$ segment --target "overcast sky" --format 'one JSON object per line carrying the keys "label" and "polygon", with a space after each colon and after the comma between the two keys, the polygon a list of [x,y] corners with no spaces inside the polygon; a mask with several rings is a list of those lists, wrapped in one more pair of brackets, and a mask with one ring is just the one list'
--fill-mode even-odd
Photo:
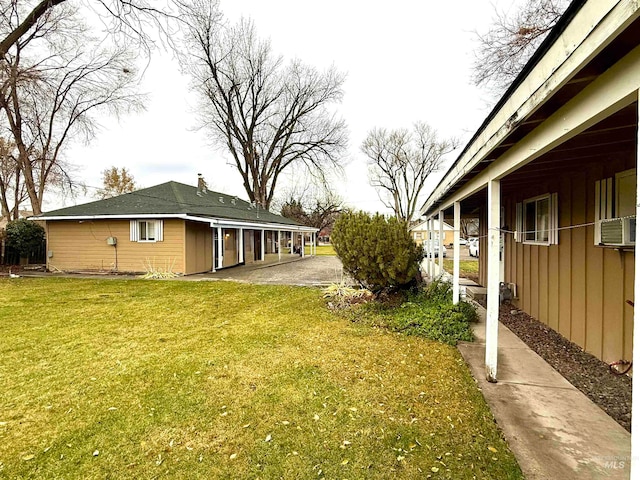
{"label": "overcast sky", "polygon": [[[412,0],[379,1],[327,0],[320,2],[302,2],[298,0],[221,0],[221,8],[227,19],[234,22],[242,16],[252,17],[261,36],[270,38],[274,52],[289,58],[296,57],[320,69],[333,65],[347,73],[344,100],[338,109],[349,127],[350,145],[345,160],[345,178],[336,180],[335,187],[347,204],[358,209],[386,212],[374,189],[368,186],[366,161],[358,146],[372,127],[409,128],[415,120],[425,121],[438,130],[441,136],[461,138],[463,147],[493,106],[487,93],[470,84],[470,71],[473,61],[474,31],[486,28],[496,8],[510,10],[517,0],[460,0],[456,2]],[[101,186],[101,171],[112,166],[128,168],[140,186],[146,187],[172,180],[195,185],[197,172],[204,175],[211,189],[247,198],[238,173],[228,163],[228,154],[210,145],[205,132],[196,130],[194,110],[196,103],[188,88],[188,78],[181,76],[177,64],[168,53],[156,51],[152,56],[141,86],[149,95],[146,112],[119,119],[105,119],[100,134],[88,146],[75,146],[68,151],[67,158],[77,166],[77,174],[88,186]],[[43,210],[93,200],[86,197],[75,199],[49,199]],[[455,160],[455,152],[448,160]]]}

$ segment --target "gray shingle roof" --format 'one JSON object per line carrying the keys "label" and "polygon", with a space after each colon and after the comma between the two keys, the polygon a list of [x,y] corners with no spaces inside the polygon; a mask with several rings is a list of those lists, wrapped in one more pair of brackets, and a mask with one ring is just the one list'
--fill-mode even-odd
{"label": "gray shingle roof", "polygon": [[162,184],[106,199],[43,213],[41,217],[71,217],[105,215],[117,216],[122,215],[170,215],[181,214],[211,218],[247,221],[258,223],[273,223],[289,225],[300,225],[296,222],[284,217],[253,206],[249,203],[236,197],[217,192],[209,191],[205,194],[198,195],[196,187],[172,181]]}

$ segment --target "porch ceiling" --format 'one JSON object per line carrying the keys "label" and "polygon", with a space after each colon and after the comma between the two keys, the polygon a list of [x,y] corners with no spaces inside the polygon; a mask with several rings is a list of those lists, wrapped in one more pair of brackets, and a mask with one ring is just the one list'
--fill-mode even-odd
{"label": "porch ceiling", "polygon": [[[629,149],[629,142],[636,142],[637,120],[637,105],[634,103],[558,147],[548,154],[513,173],[503,180],[503,187],[516,187],[520,183],[535,181],[536,178],[552,174],[555,169],[565,171],[569,168],[581,168],[592,159],[607,153]],[[452,196],[467,183],[481,173],[497,159],[544,122],[556,111],[574,97],[598,77],[635,48],[638,44],[638,37],[637,33],[640,29],[640,18],[638,18],[580,70],[564,86],[537,108],[532,114],[518,122],[511,132],[500,144],[495,147],[487,158],[479,163],[447,190],[446,197]],[[481,192],[466,198],[462,203],[462,213],[467,215],[476,210],[485,197]],[[446,198],[440,198],[431,208],[435,209]]]}

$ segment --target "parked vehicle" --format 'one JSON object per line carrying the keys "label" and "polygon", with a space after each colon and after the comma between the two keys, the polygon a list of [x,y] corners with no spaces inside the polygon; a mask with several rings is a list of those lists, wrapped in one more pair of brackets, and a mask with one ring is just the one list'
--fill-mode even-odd
{"label": "parked vehicle", "polygon": [[[429,252],[428,247],[429,242],[430,241],[427,240],[423,241],[423,256],[425,257],[429,256]],[[440,247],[439,243],[435,242],[434,241],[433,248],[434,252],[434,256],[437,257],[439,256],[439,247]],[[447,252],[446,247],[443,246],[443,257],[447,257]]]}
{"label": "parked vehicle", "polygon": [[474,237],[469,239],[468,249],[469,251],[469,255],[473,257],[479,257],[479,239]]}

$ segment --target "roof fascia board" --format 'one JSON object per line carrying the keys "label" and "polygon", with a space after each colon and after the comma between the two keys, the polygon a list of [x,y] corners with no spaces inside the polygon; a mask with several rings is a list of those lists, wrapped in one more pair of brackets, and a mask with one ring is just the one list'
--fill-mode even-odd
{"label": "roof fascia board", "polygon": [[437,211],[446,209],[454,203],[468,197],[484,188],[491,179],[500,179],[551,150],[562,143],[594,125],[622,108],[637,100],[640,87],[640,46],[638,46],[615,65],[590,84],[570,101],[560,108],[543,123],[455,193],[445,199],[437,209],[424,211],[426,215],[432,215]]}
{"label": "roof fascia board", "polygon": [[564,85],[640,14],[637,2],[633,0],[598,0],[588,2],[576,13],[571,22],[530,72],[505,101],[501,101],[502,106],[482,128],[436,187],[422,207],[421,214],[425,214],[435,202],[442,198],[451,187],[491,153],[511,132],[518,123],[529,116]]}
{"label": "roof fascia board", "polygon": [[29,217],[29,220],[38,221],[48,221],[69,220],[76,221],[118,219],[180,219],[205,223],[209,223],[212,226],[227,226],[230,228],[262,228],[277,229],[289,231],[296,231],[315,232],[320,231],[316,228],[298,225],[292,225],[272,223],[246,222],[221,219],[217,218],[192,216],[183,214],[146,214],[142,215],[94,215],[72,216],[55,216]]}

